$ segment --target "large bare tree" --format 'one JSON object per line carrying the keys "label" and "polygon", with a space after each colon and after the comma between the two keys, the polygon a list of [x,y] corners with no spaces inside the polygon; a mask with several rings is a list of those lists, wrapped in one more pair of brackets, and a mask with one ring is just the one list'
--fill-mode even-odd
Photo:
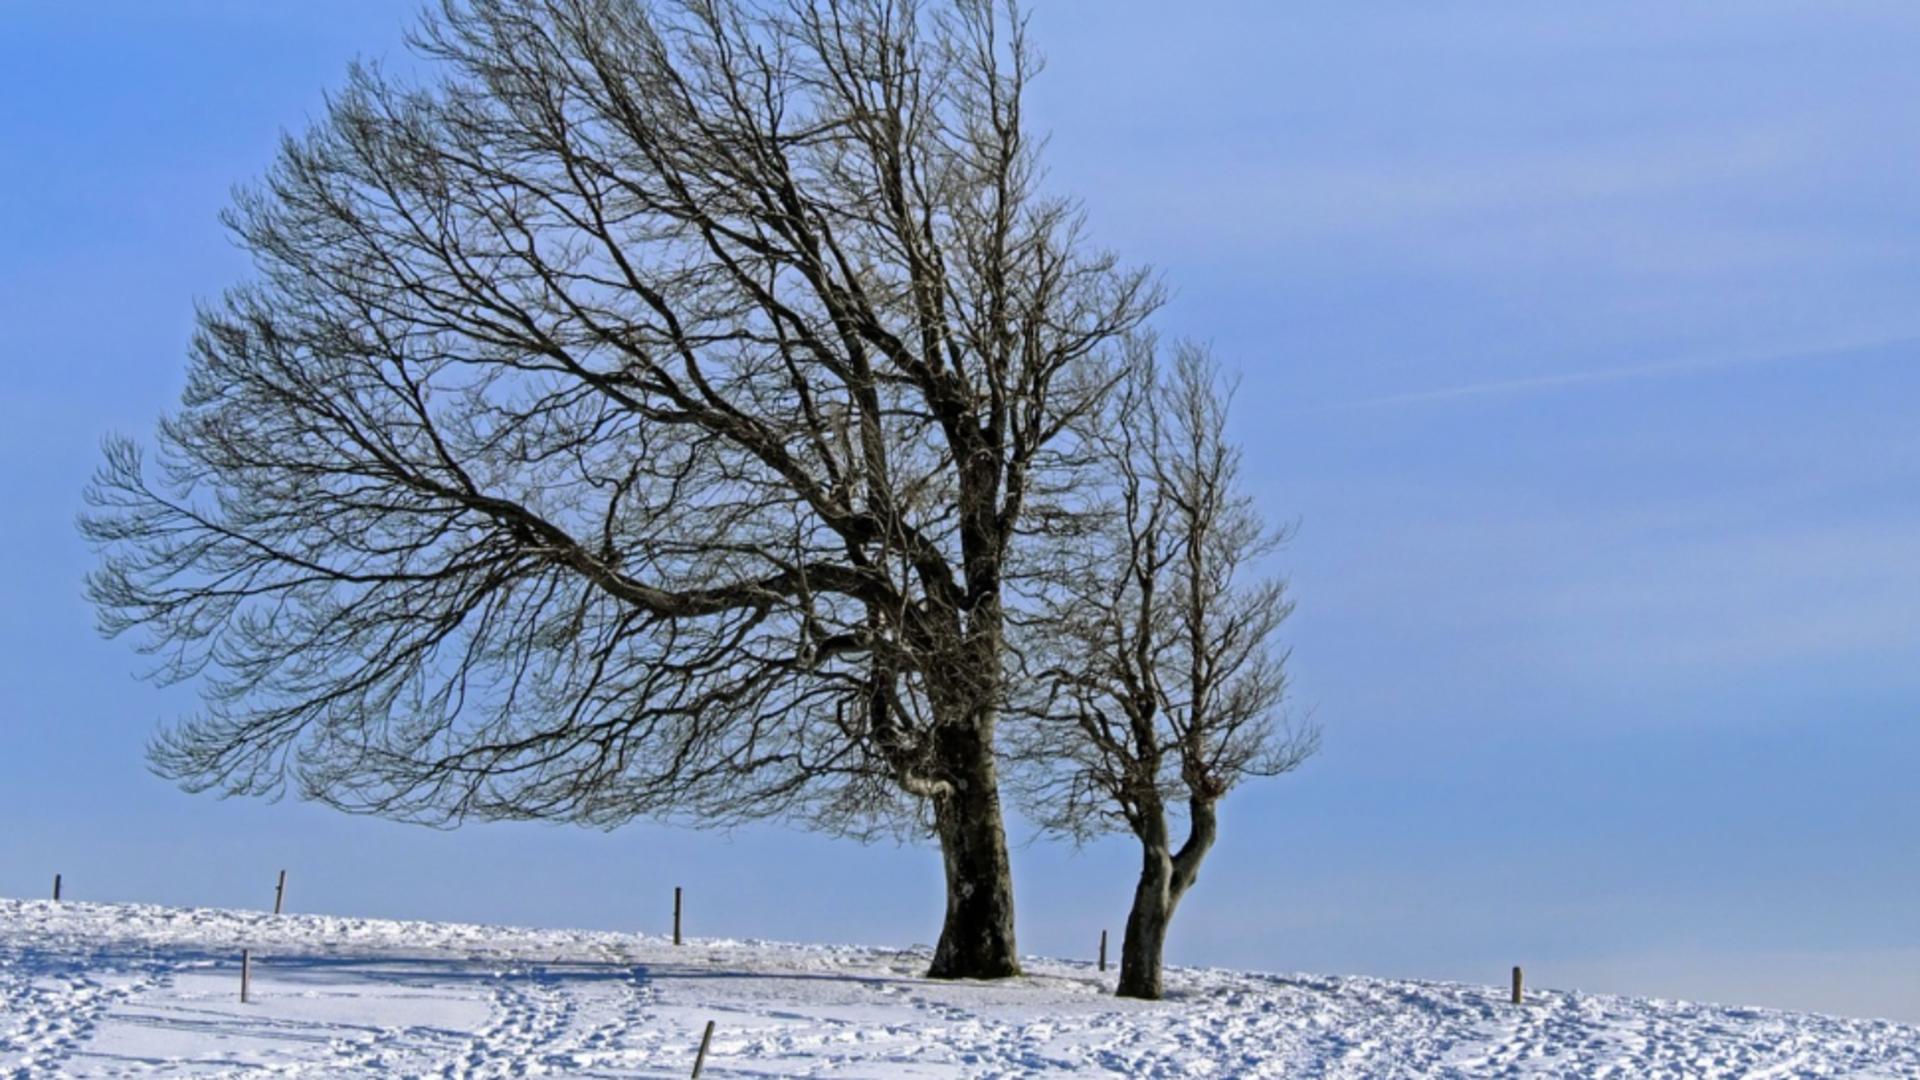
{"label": "large bare tree", "polygon": [[1165,364],[1151,338],[1136,340],[1126,375],[1089,436],[1098,465],[1088,471],[1082,517],[1095,524],[1082,541],[1061,547],[1040,580],[1045,598],[1025,624],[1035,645],[1024,653],[1034,669],[1008,751],[1025,807],[1042,828],[1080,840],[1114,830],[1135,836],[1143,858],[1122,946],[1119,995],[1155,999],[1162,995],[1162,956],[1171,918],[1217,839],[1219,802],[1244,779],[1290,772],[1318,749],[1318,729],[1281,715],[1286,689],[1284,659],[1273,637],[1292,608],[1281,579],[1252,576],[1285,535],[1268,527],[1241,487],[1240,454],[1225,432],[1231,390],[1204,349],[1182,345]]}
{"label": "large bare tree", "polygon": [[238,195],[226,222],[257,263],[256,278],[201,310],[182,407],[162,422],[155,465],[128,441],[111,442],[83,526],[104,554],[89,586],[108,632],[139,631],[163,678],[197,678],[205,708],[155,740],[156,767],[194,789],[270,795],[287,787],[344,809],[443,824],[476,818],[547,818],[611,826],[643,814],[709,824],[778,816],[844,832],[930,827],[944,854],[948,902],[932,974],[993,978],[1018,971],[995,751],[1011,573],[1023,548],[1071,526],[1049,506],[1082,455],[1072,431],[1115,381],[1117,347],[1157,302],[1148,278],[1085,244],[1074,204],[1043,194],[1021,99],[1037,66],[1018,13],[984,0],[448,0],[414,35],[424,74],[403,79],[359,65],[310,131],[287,140],[267,177]]}

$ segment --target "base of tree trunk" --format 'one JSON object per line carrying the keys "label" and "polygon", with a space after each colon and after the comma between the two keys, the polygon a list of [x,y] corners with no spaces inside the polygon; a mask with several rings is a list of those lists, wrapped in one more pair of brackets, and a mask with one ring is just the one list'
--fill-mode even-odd
{"label": "base of tree trunk", "polygon": [[1159,1001],[1163,995],[1163,960],[1166,937],[1177,898],[1172,893],[1172,866],[1162,847],[1152,844],[1144,854],[1142,871],[1122,942],[1120,974],[1116,994],[1121,997]]}
{"label": "base of tree trunk", "polygon": [[1122,948],[1121,969],[1116,996],[1148,1000],[1160,1000],[1163,996],[1163,963],[1164,945],[1167,932],[1167,920],[1138,920],[1130,919],[1127,935]]}
{"label": "base of tree trunk", "polygon": [[1013,902],[1009,876],[988,874],[949,882],[947,913],[927,976],[940,979],[997,979],[1021,975],[1013,929]]}
{"label": "base of tree trunk", "polygon": [[927,973],[928,978],[943,979],[999,979],[1022,975],[1017,959],[998,937],[990,932],[976,932],[975,928],[961,927],[957,931],[943,930],[941,943],[936,949],[935,958]]}
{"label": "base of tree trunk", "polygon": [[997,784],[990,752],[962,746],[952,759],[962,780],[951,793],[934,799],[935,826],[945,865],[947,904],[943,926],[928,976],[943,979],[999,979],[1021,974],[1014,934],[1014,900]]}

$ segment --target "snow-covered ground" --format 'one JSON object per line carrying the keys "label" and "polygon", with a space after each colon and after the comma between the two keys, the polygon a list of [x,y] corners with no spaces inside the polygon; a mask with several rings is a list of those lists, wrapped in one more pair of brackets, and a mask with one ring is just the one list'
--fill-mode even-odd
{"label": "snow-covered ground", "polygon": [[[1134,1077],[1385,1077],[1544,1076],[1683,1077],[1920,1076],[1920,1029],[1890,1023],[1546,991],[1515,1008],[1499,987],[1185,969],[1171,972],[1169,1001],[1137,1004],[1108,997],[1112,977],[1081,963],[1032,959],[1027,977],[1002,984],[944,984],[924,979],[925,953],[700,939],[678,948],[658,937],[158,907],[0,900],[0,1076],[688,1076],[705,1022],[717,1024],[705,1076],[1006,1077],[1069,1073]],[[253,1002],[238,1002],[240,949],[254,953]]]}

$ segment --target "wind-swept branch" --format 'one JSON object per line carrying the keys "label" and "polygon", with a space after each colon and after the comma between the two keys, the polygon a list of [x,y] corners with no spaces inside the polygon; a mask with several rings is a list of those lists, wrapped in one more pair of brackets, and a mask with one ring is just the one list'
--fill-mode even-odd
{"label": "wind-swept branch", "polygon": [[90,587],[108,632],[139,631],[165,677],[198,679],[206,708],[159,737],[155,765],[190,787],[236,794],[300,793],[346,809],[447,825],[473,817],[565,819],[610,826],[643,814],[715,823],[778,815],[853,834],[931,825],[947,855],[950,898],[936,973],[997,976],[1017,969],[995,764],[1008,568],[1061,527],[1032,497],[1066,488],[1076,429],[1112,383],[1118,343],[1158,302],[1149,278],[1086,245],[1073,204],[1043,194],[1019,101],[1037,66],[1019,12],[980,0],[447,0],[413,37],[429,75],[413,84],[364,64],[226,217],[258,273],[201,312],[182,408],[163,423],[153,467],[127,443],[111,443],[83,526],[103,553]]}

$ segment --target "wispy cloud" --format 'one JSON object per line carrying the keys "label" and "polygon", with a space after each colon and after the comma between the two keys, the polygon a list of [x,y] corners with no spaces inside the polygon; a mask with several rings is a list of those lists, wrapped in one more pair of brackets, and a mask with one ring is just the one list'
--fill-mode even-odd
{"label": "wispy cloud", "polygon": [[1582,386],[1635,380],[1677,377],[1770,364],[1835,361],[1905,346],[1920,348],[1920,335],[1904,334],[1787,348],[1675,358],[1645,363],[1485,381],[1372,397],[1327,406],[1329,410],[1370,409],[1440,403],[1468,399],[1546,392]]}

